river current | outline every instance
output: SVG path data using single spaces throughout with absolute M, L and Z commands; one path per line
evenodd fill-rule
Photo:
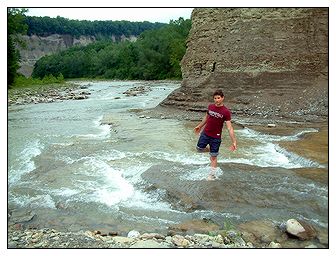
M 91 94 L 88 99 L 41 104 L 33 104 L 8 107 L 8 203 L 10 208 L 25 211 L 33 211 L 35 216 L 30 222 L 40 226 L 55 227 L 59 229 L 71 230 L 104 228 L 114 230 L 126 231 L 132 228 L 141 231 L 156 231 L 165 230 L 168 226 L 192 219 L 209 218 L 219 219 L 228 218 L 241 221 L 249 220 L 251 213 L 247 213 L 245 209 L 222 212 L 215 212 L 206 209 L 188 212 L 175 208 L 164 197 L 165 190 L 147 190 L 149 183 L 140 176 L 154 165 L 163 163 L 171 165 L 198 166 L 194 171 L 189 169 L 182 177 L 187 180 L 205 180 L 209 163 L 209 155 L 194 152 L 197 139 L 189 122 L 162 118 L 158 119 L 142 117 L 137 113 L 144 109 L 153 108 L 179 86 L 173 83 L 117 82 L 104 82 L 92 82 L 88 90 Z M 239 143 L 239 149 L 235 152 L 228 152 L 229 138 L 227 134 L 223 133 L 222 157 L 219 158 L 219 163 L 251 165 L 251 167 L 312 168 L 324 167 L 318 163 L 281 148 L 277 143 L 281 141 L 292 141 L 307 133 L 317 132 L 314 128 L 298 130 L 296 133 L 285 136 L 264 134 L 248 128 L 235 130 Z M 285 178 L 275 187 L 268 184 L 259 189 L 269 190 L 275 194 L 280 190 L 289 190 L 299 208 L 303 205 L 302 198 L 307 198 L 318 206 L 316 211 L 304 212 L 292 217 L 302 217 L 321 227 L 328 227 L 328 189 L 326 185 L 310 180 L 290 180 Z M 141 85 L 149 90 L 134 97 L 122 93 L 129 89 Z M 240 174 L 234 177 L 247 183 L 254 181 Z M 218 169 L 218 175 L 224 177 L 226 170 Z M 275 220 L 285 219 L 288 215 L 274 216 Z M 297 184 L 303 181 L 308 184 Z M 280 177 L 278 172 L 274 178 Z

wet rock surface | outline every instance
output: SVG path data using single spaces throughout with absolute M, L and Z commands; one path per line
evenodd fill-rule
M 185 175 L 195 172 L 200 172 L 200 166 L 186 165 L 158 165 L 150 168 L 142 174 L 143 179 L 147 181 L 151 184 L 150 189 L 164 189 L 166 191 L 166 199 L 176 208 L 185 211 L 191 211 L 209 209 L 219 212 L 229 211 L 234 214 L 239 208 L 243 208 L 247 211 L 251 210 L 251 216 L 257 217 L 264 214 L 267 216 L 266 211 L 271 211 L 280 208 L 295 212 L 298 207 L 295 200 L 291 201 L 291 190 L 297 189 L 295 184 L 305 184 L 305 179 L 297 175 L 293 170 L 281 168 L 270 168 L 246 165 L 242 164 L 228 164 L 219 164 L 220 168 L 225 171 L 213 181 L 206 181 L 207 170 L 203 179 L 189 180 L 185 178 Z M 309 205 L 310 198 L 302 198 L 307 201 L 307 205 L 300 209 L 303 211 L 319 210 L 318 205 Z M 272 188 L 281 187 L 282 182 L 285 184 L 288 178 L 291 182 L 286 189 L 281 189 L 282 193 L 275 193 Z M 204 166 L 205 171 L 208 167 Z M 265 208 L 265 213 L 262 212 Z
M 142 85 L 134 87 L 133 87 L 122 93 L 124 94 L 129 97 L 129 96 L 133 96 L 134 97 L 140 95 L 145 94 L 153 89 L 150 88 L 150 87 Z

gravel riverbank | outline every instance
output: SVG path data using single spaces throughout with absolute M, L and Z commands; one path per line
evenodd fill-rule
M 86 99 L 90 93 L 86 90 L 89 85 L 81 85 L 70 83 L 64 84 L 58 84 L 52 85 L 38 86 L 27 88 L 20 88 L 10 89 L 8 92 L 8 105 L 19 105 L 45 103 L 49 103 L 67 100 L 79 100 Z
M 210 236 L 205 234 L 183 235 L 164 235 L 156 233 L 145 233 L 141 234 L 136 231 L 132 231 L 126 236 L 119 236 L 116 232 L 112 232 L 105 234 L 98 231 L 59 232 L 53 229 L 21 229 L 19 225 L 9 226 L 8 248 L 253 248 L 252 243 L 246 242 L 241 238 L 239 233 L 232 231 L 227 232 L 227 235 L 215 234 Z
M 324 230 L 317 230 L 307 223 L 301 221 L 290 220 L 277 226 L 268 221 L 256 221 L 241 224 L 238 229 L 234 228 L 223 230 L 208 231 L 207 233 L 197 233 L 179 232 L 171 230 L 166 234 L 152 233 L 141 233 L 135 230 L 131 230 L 127 235 L 122 235 L 117 232 L 104 232 L 97 230 L 91 231 L 87 230 L 73 231 L 60 231 L 49 228 L 38 229 L 25 227 L 20 223 L 8 226 L 8 248 L 328 248 L 328 232 Z

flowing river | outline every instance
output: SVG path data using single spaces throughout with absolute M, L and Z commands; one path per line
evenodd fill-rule
M 273 209 L 254 208 L 248 203 L 219 211 L 208 209 L 201 209 L 186 211 L 173 205 L 166 197 L 164 189 L 148 189 L 150 185 L 143 175 L 148 170 L 158 165 L 165 166 L 166 170 L 180 168 L 182 173 L 179 178 L 191 182 L 206 182 L 209 160 L 208 154 L 196 154 L 195 147 L 197 139 L 193 131 L 191 122 L 171 119 L 140 117 L 139 111 L 155 107 L 171 92 L 179 86 L 173 83 L 117 82 L 104 82 L 93 82 L 87 90 L 91 92 L 90 98 L 83 100 L 72 100 L 60 102 L 10 106 L 8 110 L 8 200 L 9 208 L 19 211 L 32 211 L 36 215 L 28 222 L 36 225 L 68 230 L 91 229 L 101 228 L 125 231 L 132 229 L 143 231 L 163 231 L 170 225 L 193 219 L 207 218 L 220 221 L 228 217 L 234 222 L 242 222 L 258 217 L 279 221 L 293 217 L 306 219 L 316 225 L 324 228 L 328 227 L 328 188 L 326 184 L 303 178 L 290 178 L 285 170 L 296 168 L 317 168 L 324 167 L 318 163 L 290 152 L 279 146 L 277 142 L 298 140 L 303 134 L 318 132 L 312 128 L 306 128 L 285 136 L 264 134 L 248 128 L 235 130 L 240 146 L 236 152 L 228 152 L 225 142 L 221 150 L 219 178 L 232 180 L 232 186 L 246 185 L 241 188 L 255 200 L 272 200 Z M 149 90 L 136 96 L 128 96 L 122 93 L 141 84 Z M 240 165 L 249 170 L 257 170 L 265 168 L 280 168 L 282 169 L 251 176 L 251 172 L 238 170 Z M 235 165 L 236 171 L 224 171 L 224 165 Z M 294 206 L 287 210 L 284 206 L 286 198 Z M 272 196 L 268 198 L 259 198 L 265 191 Z M 174 180 L 165 179 L 166 185 L 173 185 Z M 223 140 L 230 141 L 225 130 Z M 281 194 L 284 199 L 276 196 Z

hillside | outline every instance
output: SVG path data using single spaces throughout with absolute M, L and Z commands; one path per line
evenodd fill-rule
M 77 45 L 84 46 L 102 39 L 106 40 L 107 39 L 113 42 L 124 41 L 135 41 L 140 34 L 144 31 L 161 27 L 166 24 L 162 23 L 139 22 L 119 21 L 102 21 L 72 20 L 60 17 L 55 18 L 45 17 L 34 17 L 26 16 L 25 21 L 28 26 L 27 35 L 20 36 L 20 38 L 25 44 L 25 46 L 16 45 L 21 57 L 20 64 L 20 68 L 18 72 L 28 77 L 31 75 L 35 64 L 37 60 L 44 56 L 56 53 Z

